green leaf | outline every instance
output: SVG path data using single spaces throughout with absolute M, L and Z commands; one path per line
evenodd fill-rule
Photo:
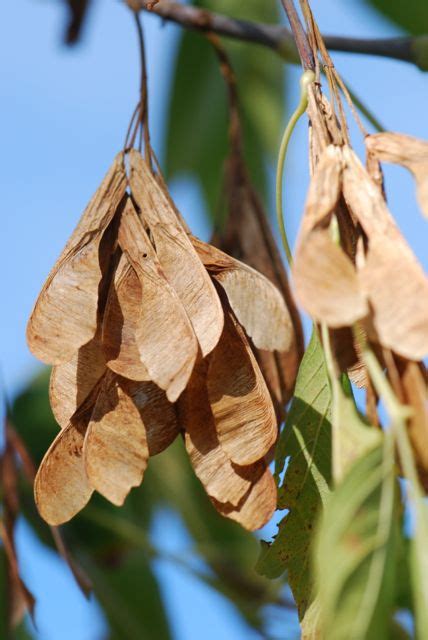
M 195 174 L 200 182 L 212 216 L 220 216 L 219 208 L 224 160 L 228 150 L 227 134 L 228 128 L 227 93 L 216 56 L 210 43 L 200 34 L 187 31 L 182 34 L 176 62 L 168 125 L 166 162 L 168 178 L 187 173 Z M 277 54 L 264 48 L 239 42 L 225 41 L 225 46 L 231 58 L 238 82 L 238 88 L 241 101 L 244 127 L 245 152 L 256 187 L 263 192 L 266 178 L 265 165 L 266 154 L 273 156 L 277 151 L 282 119 L 283 103 L 284 65 Z M 240 17 L 261 21 L 274 22 L 278 21 L 278 8 L 273 0 L 261 3 L 257 0 L 249 0 L 244 4 L 238 0 L 208 0 L 204 2 L 194 2 L 209 9 Z
M 410 572 L 412 583 L 415 613 L 416 637 L 420 640 L 425 640 L 428 636 L 428 549 L 427 545 L 428 535 L 428 506 L 422 495 L 417 495 L 414 501 L 415 527 L 414 534 L 410 542 Z
M 395 575 L 398 552 L 399 510 L 397 486 L 394 471 L 394 446 L 391 433 L 385 433 L 383 446 L 377 446 L 355 463 L 343 481 L 331 495 L 327 502 L 317 535 L 314 552 L 323 634 L 330 640 L 376 640 L 389 637 L 395 594 Z
M 394 22 L 399 26 L 410 33 L 416 35 L 426 34 L 428 29 L 428 4 L 426 0 L 405 0 L 407 2 L 386 0 L 368 0 L 369 3 L 386 17 Z
M 331 478 L 331 392 L 322 348 L 315 330 L 300 366 L 294 397 L 288 417 L 277 448 L 276 461 L 276 472 L 277 478 L 282 471 L 286 458 L 290 458 L 282 484 L 279 489 L 279 507 L 290 510 L 280 523 L 278 533 L 271 545 L 264 544 L 257 566 L 259 572 L 271 578 L 276 577 L 288 569 L 288 580 L 298 607 L 299 615 L 302 619 L 311 601 L 313 588 L 313 579 L 310 566 L 310 547 L 317 518 L 321 507 L 329 494 L 329 486 Z

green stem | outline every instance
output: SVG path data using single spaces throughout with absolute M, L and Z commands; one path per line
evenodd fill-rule
M 283 177 L 285 158 L 290 139 L 297 122 L 306 110 L 308 102 L 308 87 L 315 79 L 315 75 L 312 70 L 307 70 L 302 75 L 300 81 L 301 92 L 300 93 L 300 101 L 296 109 L 290 118 L 285 129 L 282 139 L 278 156 L 278 160 L 276 176 L 276 208 L 278 225 L 280 230 L 282 243 L 290 266 L 292 262 L 292 255 L 285 227 L 283 207 Z

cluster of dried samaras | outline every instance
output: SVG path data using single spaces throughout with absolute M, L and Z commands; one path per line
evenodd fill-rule
M 252 530 L 260 527 L 271 517 L 276 505 L 276 487 L 268 467 L 269 453 L 277 439 L 277 419 L 270 391 L 256 359 L 269 363 L 267 350 L 280 354 L 294 353 L 294 370 L 297 366 L 295 329 L 287 305 L 278 288 L 261 273 L 192 236 L 169 197 L 160 175 L 154 173 L 138 151 L 118 155 L 81 219 L 43 287 L 30 318 L 27 335 L 31 351 L 43 362 L 53 365 L 49 395 L 53 412 L 61 429 L 41 463 L 35 483 L 36 503 L 43 518 L 53 526 L 67 521 L 86 505 L 94 489 L 116 505 L 121 505 L 132 487 L 140 485 L 150 456 L 160 453 L 181 433 L 196 474 L 217 510 Z

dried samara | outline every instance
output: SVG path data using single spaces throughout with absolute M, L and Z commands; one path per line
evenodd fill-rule
M 251 530 L 261 527 L 271 517 L 276 505 L 276 488 L 265 458 L 276 441 L 278 428 L 272 401 L 252 348 L 290 353 L 296 340 L 294 326 L 284 298 L 274 284 L 259 272 L 192 236 L 169 197 L 162 180 L 137 151 L 131 150 L 127 155 L 119 154 L 88 206 L 41 291 L 29 321 L 27 335 L 30 348 L 39 359 L 52 366 L 49 402 L 61 429 L 41 463 L 35 482 L 35 499 L 42 517 L 51 524 L 65 523 L 86 505 L 94 489 L 116 505 L 121 505 L 132 487 L 140 485 L 150 456 L 162 452 L 181 432 L 195 472 L 217 510 Z

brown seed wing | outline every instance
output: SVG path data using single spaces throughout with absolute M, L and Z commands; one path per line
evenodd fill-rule
M 275 285 L 260 273 L 243 263 L 225 254 L 220 250 L 193 237 L 192 241 L 199 256 L 208 271 L 222 287 L 225 291 L 230 305 L 239 322 L 243 326 L 257 348 L 271 350 L 286 351 L 290 349 L 294 335 L 293 323 L 283 297 Z
M 249 491 L 251 484 L 251 478 L 248 478 L 244 470 L 231 462 L 221 447 L 217 437 L 214 419 L 210 407 L 206 383 L 206 362 L 202 361 L 196 366 L 188 385 L 178 402 L 180 419 L 185 429 L 185 445 L 196 475 L 204 487 L 209 496 L 221 502 L 237 506 L 245 494 Z
M 60 364 L 69 361 L 80 346 L 87 343 L 94 335 L 97 327 L 98 289 L 102 275 L 99 260 L 99 247 L 103 234 L 114 215 L 126 189 L 126 177 L 122 165 L 121 153 L 116 159 L 84 213 L 75 230 L 45 283 L 33 309 L 27 328 L 27 339 L 30 349 L 37 358 L 49 364 Z
M 396 133 L 388 132 L 385 132 L 367 136 L 365 140 L 368 152 L 373 155 L 379 160 L 402 165 L 412 172 L 416 181 L 418 200 L 424 215 L 428 217 L 428 142 L 414 137 Z
M 249 465 L 264 457 L 277 439 L 277 426 L 275 414 L 270 395 L 253 353 L 241 328 L 232 316 L 228 314 L 225 318 L 225 327 L 220 341 L 209 360 L 207 383 L 208 395 L 216 427 L 217 436 L 221 446 L 232 461 L 240 465 Z
M 125 255 L 122 255 L 109 291 L 103 319 L 102 337 L 103 347 L 108 367 L 118 374 L 133 380 L 149 380 L 150 376 L 141 359 L 136 338 L 136 333 L 141 313 L 143 301 L 141 285 L 135 271 L 128 261 Z
M 188 237 L 167 197 L 147 166 L 141 155 L 136 151 L 131 151 L 131 174 L 130 178 L 132 193 L 141 211 L 142 217 L 150 228 L 157 254 L 163 270 L 168 281 L 177 293 L 190 319 L 199 343 L 203 357 L 211 352 L 218 342 L 223 328 L 223 311 L 215 288 L 199 259 Z
M 167 448 L 174 441 L 180 430 L 174 405 L 168 401 L 165 392 L 156 385 L 151 382 L 143 382 L 123 381 L 124 387 L 139 411 L 145 427 L 149 453 L 150 456 L 157 455 Z
M 153 248 L 134 209 L 129 201 L 123 213 L 119 233 L 119 243 L 136 273 L 143 293 L 143 302 L 136 330 L 136 337 L 141 358 L 152 380 L 165 391 L 169 400 L 173 402 L 177 399 L 189 380 L 195 362 L 198 349 L 197 341 L 190 321 L 177 295 L 165 278 Z
M 80 348 L 68 363 L 54 366 L 51 373 L 49 392 L 50 404 L 55 418 L 61 427 L 65 428 L 73 415 L 87 398 L 105 372 L 106 368 L 106 361 L 97 335 L 92 340 Z
M 410 361 L 405 361 L 400 365 L 401 373 L 401 381 L 404 393 L 404 402 L 412 408 L 413 414 L 409 421 L 409 434 L 418 465 L 426 475 L 428 471 L 428 397 L 427 376 L 424 364 Z
M 277 501 L 277 491 L 275 482 L 271 473 L 267 467 L 265 467 L 264 473 L 253 483 L 249 492 L 238 507 L 228 504 L 224 504 L 214 500 L 213 503 L 216 509 L 223 515 L 235 521 L 248 530 L 253 531 L 261 528 L 270 520 L 275 510 Z
M 106 377 L 97 399 L 88 427 L 84 443 L 84 459 L 86 471 L 90 485 L 115 505 L 122 505 L 131 488 L 140 485 L 146 468 L 149 455 L 146 432 L 140 413 L 122 382 L 115 374 L 112 373 Z
M 35 479 L 34 486 L 35 501 L 41 516 L 49 525 L 56 526 L 68 521 L 86 505 L 92 495 L 92 489 L 89 484 L 83 464 L 82 451 L 87 422 L 87 417 L 82 417 L 81 419 L 71 422 L 58 434 L 42 460 Z
M 343 148 L 344 159 L 346 164 L 343 175 L 343 183 L 344 195 L 350 208 L 358 219 L 368 238 L 368 250 L 365 263 L 360 272 L 363 286 L 374 312 L 373 322 L 381 343 L 404 357 L 414 360 L 421 360 L 428 352 L 428 280 L 423 270 L 395 223 L 378 188 L 372 181 L 356 156 L 349 148 Z
M 339 245 L 335 244 L 331 238 L 328 229 L 313 230 L 302 240 L 297 249 L 293 269 L 293 278 L 295 286 L 296 295 L 302 306 L 317 322 L 324 323 L 333 328 L 349 326 L 366 316 L 369 310 L 366 297 L 362 289 L 360 280 L 354 265 Z

